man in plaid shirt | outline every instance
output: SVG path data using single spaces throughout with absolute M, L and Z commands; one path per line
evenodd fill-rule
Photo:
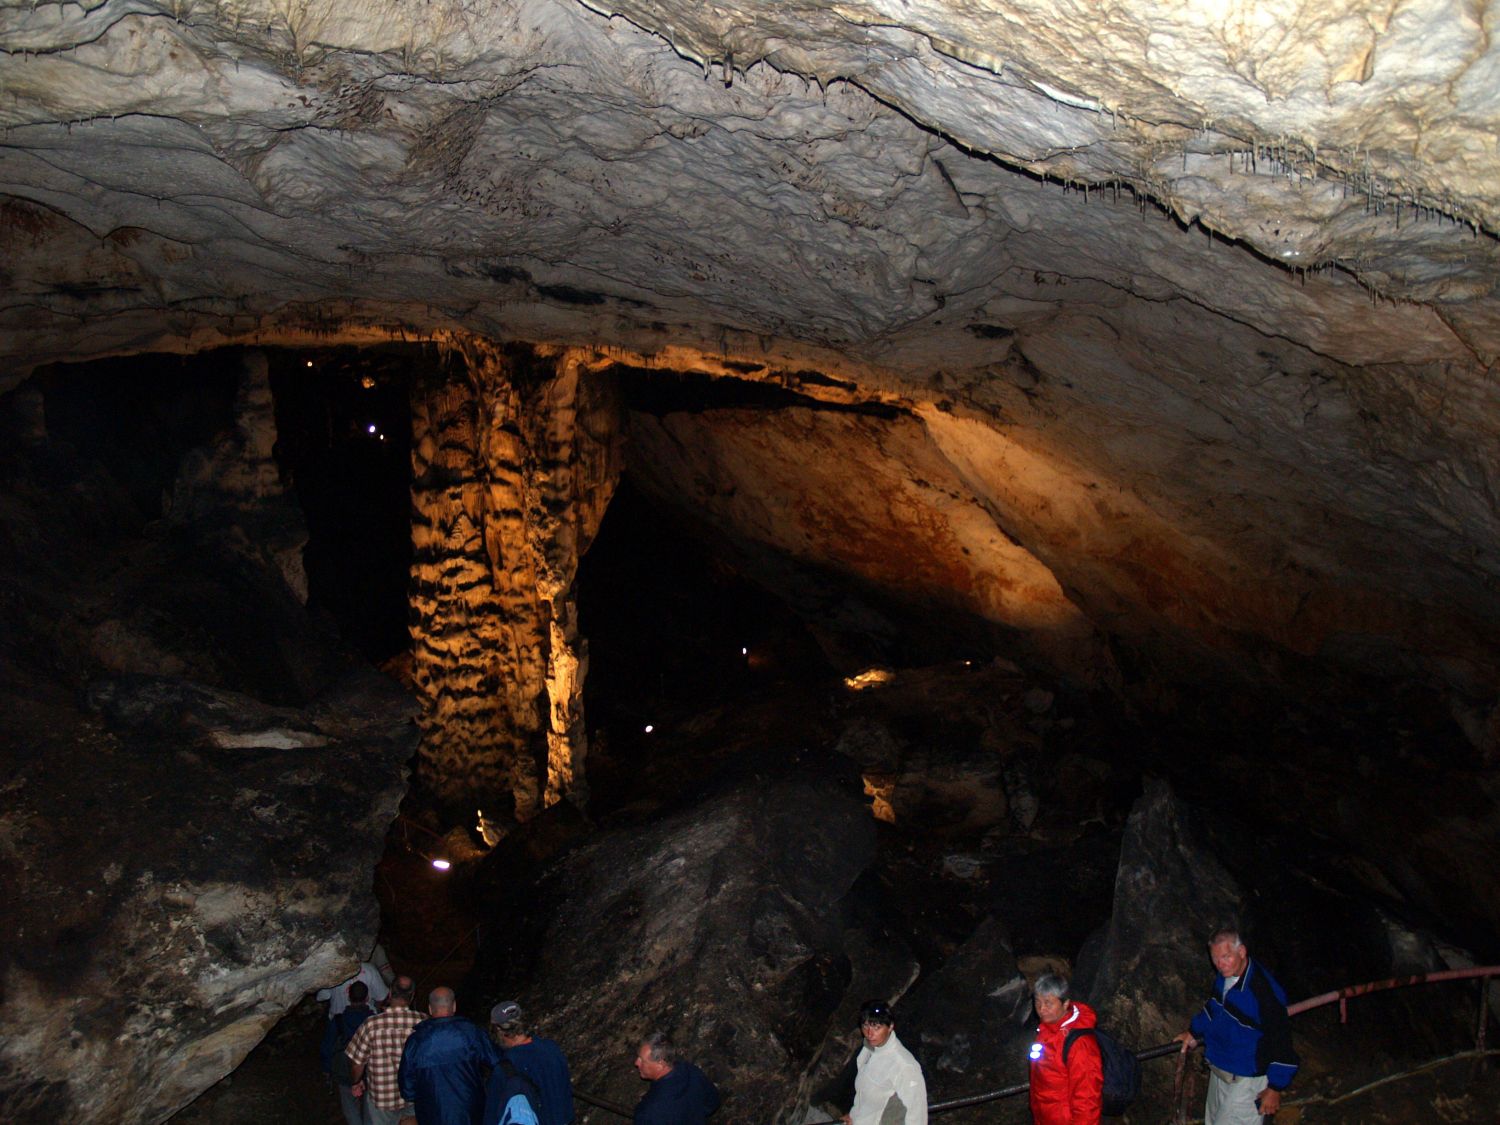
M 399 1125 L 402 1116 L 414 1116 L 414 1109 L 400 1096 L 398 1072 L 404 1046 L 412 1030 L 427 1017 L 410 1008 L 416 987 L 410 977 L 400 976 L 392 983 L 387 1010 L 364 1021 L 344 1051 L 352 1062 L 355 1082 L 365 1084 L 365 1104 L 367 1125 Z

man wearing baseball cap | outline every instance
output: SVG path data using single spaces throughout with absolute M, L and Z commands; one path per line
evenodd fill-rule
M 490 1015 L 491 1030 L 502 1050 L 502 1057 L 534 1083 L 540 1094 L 540 1104 L 536 1107 L 540 1125 L 570 1125 L 575 1114 L 569 1067 L 559 1046 L 553 1039 L 533 1036 L 533 1029 L 516 1000 L 505 1000 L 493 1006 Z M 485 1121 L 491 1120 L 487 1107 Z

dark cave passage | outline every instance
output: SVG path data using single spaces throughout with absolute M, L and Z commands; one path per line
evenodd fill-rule
M 775 596 L 739 574 L 692 536 L 675 515 L 642 496 L 625 477 L 613 498 L 598 535 L 581 564 L 578 581 L 580 626 L 589 644 L 589 673 L 583 693 L 590 732 L 591 814 L 598 816 L 621 803 L 632 787 L 632 775 L 648 768 L 687 726 L 716 711 L 737 706 L 750 707 L 756 698 L 775 697 L 798 684 L 826 691 L 835 674 L 799 617 Z
M 400 348 L 287 349 L 270 352 L 270 382 L 276 405 L 277 461 L 307 520 L 308 542 L 303 555 L 308 578 L 308 609 L 331 615 L 345 639 L 376 665 L 408 650 L 408 590 L 411 559 L 410 505 L 411 383 L 438 363 L 430 349 Z
M 82 364 L 58 364 L 35 377 L 46 432 L 94 461 L 121 487 L 142 523 L 163 517 L 183 455 L 232 424 L 238 377 L 234 360 L 221 352 L 182 356 L 149 353 Z

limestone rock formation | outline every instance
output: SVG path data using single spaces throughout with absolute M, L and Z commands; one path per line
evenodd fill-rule
M 997 631 L 1037 650 L 1039 658 L 1086 681 L 1102 676 L 1093 628 L 1050 571 L 1004 532 L 1001 524 L 913 417 L 791 407 L 776 411 L 720 410 L 671 413 L 660 419 L 636 413 L 631 420 L 631 456 L 636 480 L 656 495 L 683 506 L 740 545 L 751 569 L 798 601 L 789 563 L 811 566 L 934 614 L 976 618 L 1000 627 Z M 837 613 L 808 612 L 817 630 L 836 633 L 841 628 Z
M 1018 967 L 1001 922 L 993 917 L 982 922 L 970 937 L 936 971 L 926 975 L 898 1007 L 900 1034 L 923 1064 L 931 1101 L 946 1100 L 1010 1086 L 1024 1080 L 1026 1052 L 1034 1027 L 1030 987 Z M 978 1112 L 993 1113 L 993 1106 Z
M 8 101 L 1 163 L 7 282 L 0 304 L 0 387 L 51 360 L 253 341 L 510 340 L 585 347 L 638 371 L 700 371 L 899 412 L 889 425 L 825 413 L 785 417 L 811 450 L 874 472 L 871 502 L 843 513 L 809 503 L 784 525 L 733 528 L 889 582 L 850 552 L 889 533 L 916 588 L 1076 657 L 1080 638 L 1108 642 L 1094 674 L 1177 666 L 1208 678 L 1288 684 L 1312 668 L 1329 677 L 1415 678 L 1437 694 L 1483 751 L 1495 750 L 1500 626 L 1496 363 L 1499 354 L 1496 48 L 1481 16 L 1443 0 L 1301 4 L 1127 1 L 1101 9 L 1034 0 L 823 6 L 777 0 L 708 6 L 673 0 L 422 0 L 334 5 L 330 0 L 117 0 L 83 7 L 17 2 L 0 8 Z M 708 516 L 742 519 L 808 458 L 770 467 L 765 423 L 722 417 L 660 424 L 696 441 L 745 498 L 711 504 Z M 520 788 L 523 807 L 575 787 L 576 717 L 545 721 L 554 778 Z M 575 673 L 565 659 L 548 673 L 561 699 Z
M 1082 961 L 1080 976 L 1081 991 L 1101 1012 L 1101 1019 L 1137 1050 L 1167 1042 L 1201 1004 L 1213 971 L 1205 952 L 1205 940 L 1215 926 L 1242 924 L 1246 892 L 1214 853 L 1197 822 L 1198 813 L 1182 804 L 1164 781 L 1154 781 L 1133 809 L 1122 844 L 1115 886 L 1114 907 L 1108 926 Z M 1164 1067 L 1146 1073 L 1158 1097 L 1172 1081 Z
M 242 522 L 281 499 L 276 488 L 241 510 L 210 504 L 171 525 L 132 505 L 131 493 L 102 465 L 100 449 L 77 448 L 31 423 L 29 442 L 5 442 L 0 540 L 0 706 L 6 717 L 1 873 L 8 905 L 0 931 L 0 1107 L 6 1122 L 158 1122 L 232 1069 L 304 993 L 343 978 L 374 939 L 377 916 L 370 875 L 384 830 L 395 814 L 416 740 L 411 699 L 383 677 L 358 667 L 308 615 L 271 554 L 250 543 Z M 214 477 L 194 470 L 192 494 L 237 493 L 243 472 Z
M 652 823 L 606 831 L 571 852 L 532 890 L 503 889 L 484 955 L 495 995 L 514 993 L 569 1050 L 578 1088 L 630 1106 L 641 1094 L 630 1061 L 634 1037 L 663 1026 L 733 1097 L 725 1111 L 735 1120 L 767 1120 L 796 1098 L 799 1081 L 832 1026 L 847 1040 L 853 981 L 875 994 L 902 987 L 913 968 L 903 963 L 894 979 L 869 980 L 871 966 L 888 973 L 883 956 L 861 956 L 861 940 L 844 935 L 845 898 L 873 854 L 874 830 L 852 768 L 793 753 L 732 770 L 706 799 Z
M 414 557 L 412 588 L 414 677 L 424 708 L 419 780 L 464 820 L 474 804 L 490 818 L 510 809 L 523 820 L 560 799 L 586 800 L 581 692 L 587 665 L 586 642 L 579 636 L 573 584 L 579 560 L 599 525 L 620 473 L 620 425 L 611 382 L 584 371 L 580 354 L 532 356 L 525 348 L 510 356 L 475 344 L 451 383 L 422 389 L 415 412 L 413 459 Z
M 1370 889 L 1342 883 L 1335 874 L 1359 848 L 1342 848 L 1320 834 L 1317 846 L 1299 847 L 1268 839 L 1264 822 L 1251 825 L 1183 800 L 1166 782 L 1152 780 L 1132 810 L 1122 839 L 1110 921 L 1083 946 L 1075 979 L 1081 995 L 1100 1009 L 1101 1021 L 1137 1050 L 1167 1043 L 1201 1006 L 1214 976 L 1204 943 L 1215 926 L 1239 926 L 1251 953 L 1272 969 L 1293 1003 L 1335 988 L 1472 964 L 1468 954 L 1440 941 L 1412 919 L 1421 917 L 1420 903 L 1401 903 L 1399 916 L 1374 905 Z M 1306 1015 L 1293 1020 L 1294 1039 L 1306 1065 L 1297 1085 L 1304 1094 L 1331 1073 L 1343 1088 L 1407 1069 L 1411 1049 L 1431 1055 L 1472 1045 L 1468 1029 L 1454 1023 L 1457 991 L 1431 987 L 1406 990 L 1354 1023 L 1365 1026 L 1356 1032 Z M 1145 1105 L 1165 1112 L 1171 1101 L 1172 1067 L 1157 1062 L 1144 1069 Z

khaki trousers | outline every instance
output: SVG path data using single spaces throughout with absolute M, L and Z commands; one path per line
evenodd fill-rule
M 1255 1101 L 1257 1095 L 1267 1087 L 1268 1081 L 1265 1076 L 1251 1077 L 1235 1076 L 1211 1066 L 1204 1120 L 1205 1125 L 1263 1125 L 1263 1120 Z

